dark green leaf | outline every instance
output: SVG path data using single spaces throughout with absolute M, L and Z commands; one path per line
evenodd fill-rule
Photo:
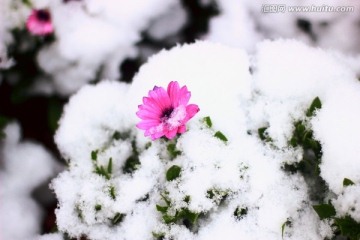
M 30 8 L 34 8 L 33 7 L 30 0 L 22 0 L 23 4 Z
M 267 127 L 261 127 L 263 128 L 259 128 L 258 131 L 259 138 L 263 141 L 266 139 L 265 133 L 267 129 Z
M 158 211 L 162 213 L 166 213 L 167 209 L 168 211 L 168 206 L 164 206 L 156 205 L 157 212 Z
M 313 208 L 316 212 L 321 220 L 333 217 L 337 214 L 336 213 L 335 208 L 330 204 L 322 204 L 318 205 L 314 205 Z
M 115 188 L 114 186 L 110 186 L 109 192 L 112 199 L 115 200 L 116 199 Z
M 258 131 L 259 138 L 263 141 L 268 142 L 272 142 L 272 140 L 269 136 L 267 132 L 268 127 L 261 127 L 263 128 L 259 128 Z
M 163 219 L 166 224 L 173 223 L 177 221 L 177 218 L 174 216 L 170 216 L 166 214 L 164 214 L 163 217 Z
M 110 179 L 110 176 L 103 166 L 96 166 L 95 171 L 97 174 L 104 177 L 108 180 Z
M 189 203 L 191 199 L 191 198 L 189 195 L 185 196 L 184 201 L 184 202 Z
M 95 204 L 95 209 L 96 211 L 100 211 L 102 208 L 103 207 L 99 204 L 97 204 L 96 206 Z
M 237 207 L 234 212 L 234 216 L 235 216 L 237 220 L 241 220 L 246 214 L 247 216 L 248 210 L 249 209 L 245 208 Z
M 215 137 L 225 142 L 229 141 L 228 140 L 224 134 L 222 132 L 218 131 L 214 134 Z
M 83 220 L 83 213 L 79 205 L 76 205 L 75 211 L 77 212 L 77 215 L 79 219 Z
M 128 173 L 130 174 L 134 172 L 140 165 L 140 161 L 138 155 L 133 154 L 127 159 L 124 166 L 123 167 L 123 171 L 124 173 Z
M 307 118 L 308 117 L 312 117 L 317 109 L 320 109 L 322 106 L 322 104 L 319 98 L 320 97 L 316 97 L 311 104 L 309 108 L 306 113 Z
M 171 181 L 179 177 L 180 175 L 181 169 L 182 168 L 176 165 L 173 165 L 173 166 L 169 168 L 166 174 L 166 177 L 167 181 Z
M 176 144 L 174 143 L 170 143 L 167 147 L 167 149 L 171 159 L 173 159 L 177 157 L 177 156 L 181 154 L 181 151 L 178 151 L 176 148 Z
M 110 158 L 108 164 L 107 171 L 110 175 L 112 172 L 112 158 Z
M 165 236 L 165 233 L 161 232 L 157 233 L 156 232 L 152 232 L 153 237 L 157 240 L 163 240 Z
M 212 126 L 212 121 L 210 117 L 208 116 L 206 117 L 203 118 L 204 123 L 208 126 L 207 127 L 211 128 Z
M 340 230 L 342 235 L 345 236 L 349 237 L 352 240 L 359 240 L 360 238 L 360 223 L 358 223 L 353 219 L 349 216 L 347 216 L 343 218 L 335 218 L 335 223 L 338 227 Z
M 122 139 L 120 140 L 125 140 L 129 138 L 130 137 L 130 133 L 128 132 L 124 132 L 122 133 L 118 131 L 115 131 L 112 137 L 114 140 L 118 140 Z
M 160 194 L 160 195 L 165 202 L 166 202 L 167 206 L 170 206 L 171 205 L 171 201 L 165 196 L 162 194 Z
M 91 152 L 91 159 L 95 161 L 97 160 L 98 152 L 98 150 L 95 150 Z
M 191 211 L 187 209 L 185 209 L 178 215 L 185 219 L 189 220 L 192 223 L 190 224 L 195 224 L 199 216 L 199 213 L 196 213 Z
M 147 144 L 146 142 L 145 149 L 149 149 L 151 147 L 152 143 L 150 142 L 148 142 Z
M 287 226 L 291 226 L 291 222 L 288 218 L 287 221 L 283 223 L 281 227 L 282 233 L 282 238 L 283 238 L 285 230 L 286 225 Z
M 116 213 L 112 220 L 112 224 L 115 225 L 121 222 L 123 219 L 125 215 L 120 213 Z
M 351 180 L 347 178 L 344 178 L 343 182 L 343 186 L 348 186 L 356 184 Z

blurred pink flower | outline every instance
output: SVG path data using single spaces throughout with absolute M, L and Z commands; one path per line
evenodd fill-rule
M 53 25 L 51 20 L 51 16 L 48 10 L 40 9 L 41 10 L 36 10 L 34 9 L 28 19 L 26 23 L 27 28 L 29 32 L 30 32 L 34 35 L 38 35 L 43 36 L 50 34 L 53 32 Z
M 178 82 L 173 81 L 168 84 L 167 91 L 164 88 L 155 86 L 154 89 L 149 91 L 148 97 L 143 97 L 143 104 L 139 106 L 139 110 L 136 114 L 141 120 L 136 126 L 140 129 L 145 130 L 145 136 L 150 136 L 152 140 L 154 140 L 163 136 L 171 139 L 175 137 L 177 133 L 183 133 L 187 130 L 185 124 L 199 111 L 199 107 L 195 104 L 188 104 L 191 95 L 186 86 L 180 88 Z

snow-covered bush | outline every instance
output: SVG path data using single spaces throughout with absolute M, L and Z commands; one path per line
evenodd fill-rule
M 43 211 L 33 197 L 35 189 L 47 182 L 60 170 L 53 157 L 44 147 L 36 143 L 28 141 L 20 141 L 21 134 L 19 126 L 16 122 L 7 125 L 4 131 L 6 138 L 1 142 L 0 175 L 1 188 L 0 189 L 0 238 L 3 240 L 22 240 L 34 237 L 41 232 L 41 226 Z
M 59 231 L 78 238 L 85 236 L 89 239 L 300 239 L 326 239 L 343 235 L 357 240 L 360 232 L 360 207 L 359 202 L 360 166 L 359 161 L 360 115 L 356 103 L 360 101 L 360 84 L 353 64 L 345 57 L 318 49 L 314 49 L 294 41 L 263 42 L 258 46 L 254 55 L 248 55 L 242 50 L 208 42 L 199 42 L 162 51 L 143 65 L 131 84 L 106 81 L 93 86 L 86 86 L 71 98 L 64 111 L 55 139 L 63 158 L 68 161 L 69 168 L 52 181 L 52 186 L 60 203 L 56 212 Z M 173 138 L 168 136 L 153 140 L 135 126 L 141 121 L 136 115 L 140 104 L 153 101 L 142 97 L 155 96 L 151 89 L 166 88 L 171 81 L 177 81 L 182 86 L 186 85 L 191 94 L 190 102 L 199 106 L 200 110 L 186 125 L 187 130 Z M 172 112 L 163 113 L 167 119 L 177 115 Z
M 319 0 L 315 1 L 309 0 L 278 0 L 274 1 L 264 0 L 241 0 L 237 1 L 227 0 L 214 0 L 218 6 L 220 14 L 211 20 L 209 33 L 206 38 L 210 40 L 244 48 L 253 51 L 257 42 L 264 39 L 295 38 L 313 46 L 319 46 L 324 48 L 335 49 L 352 54 L 360 52 L 360 39 L 357 37 L 360 33 L 358 23 L 360 16 L 359 10 L 360 6 L 359 1 L 353 0 L 344 1 L 340 0 Z M 342 11 L 333 10 L 337 7 L 344 7 Z M 348 11 L 344 10 L 346 7 L 350 7 Z M 304 8 L 310 8 L 306 11 Z M 314 6 L 314 10 L 310 9 Z
M 49 94 L 56 93 L 66 96 L 72 94 L 85 84 L 102 78 L 121 79 L 120 65 L 125 59 L 138 57 L 143 54 L 139 52 L 140 48 L 136 44 L 143 38 L 142 32 L 147 30 L 154 39 L 165 39 L 180 30 L 186 22 L 187 16 L 178 0 L 125 1 L 111 0 L 104 1 L 52 0 L 0 0 L 0 67 L 9 67 L 13 62 L 7 59 L 7 53 L 9 48 L 10 56 L 15 58 L 15 66 L 21 65 L 22 57 L 26 56 L 36 67 L 36 75 L 30 80 L 34 83 L 27 87 L 37 92 Z M 9 80 L 12 84 L 25 80 L 14 70 Z M 47 28 L 41 27 L 47 24 Z

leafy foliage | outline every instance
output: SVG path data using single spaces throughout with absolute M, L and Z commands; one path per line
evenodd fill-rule
M 221 140 L 226 143 L 228 140 L 224 134 L 220 131 L 218 131 L 214 134 L 214 138 L 215 137 Z
M 130 174 L 134 172 L 140 165 L 141 164 L 139 159 L 139 155 L 136 144 L 135 140 L 133 140 L 131 144 L 132 144 L 132 155 L 126 160 L 122 170 L 123 170 L 124 173 Z
M 166 177 L 167 181 L 171 181 L 179 177 L 180 175 L 181 169 L 182 168 L 176 165 L 172 165 L 174 166 L 170 167 L 166 173 Z

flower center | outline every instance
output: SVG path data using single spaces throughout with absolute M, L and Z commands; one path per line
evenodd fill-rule
M 162 113 L 161 118 L 162 119 L 166 120 L 166 119 L 170 118 L 171 115 L 174 109 L 174 108 L 171 107 L 169 108 L 164 109 Z
M 38 20 L 42 22 L 46 22 L 50 21 L 50 15 L 48 11 L 46 10 L 38 10 L 36 15 Z

